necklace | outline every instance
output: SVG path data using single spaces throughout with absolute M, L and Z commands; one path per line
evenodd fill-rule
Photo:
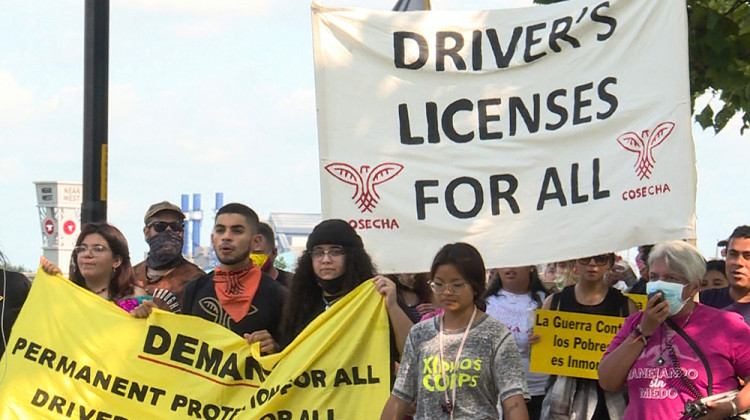
M 657 361 L 657 366 L 663 366 L 666 362 L 663 356 L 664 350 L 669 347 L 672 343 L 676 335 L 676 331 L 669 340 L 666 340 L 667 331 L 663 329 L 662 334 L 659 350 L 660 350 L 660 355 Z M 689 321 L 693 311 L 695 307 L 690 310 L 686 319 L 682 326 L 683 330 Z M 662 328 L 664 325 L 662 323 Z
M 98 295 L 108 290 L 108 286 L 106 286 L 98 290 L 94 291 L 92 289 L 92 292 Z
M 443 342 L 444 328 L 444 318 L 445 314 L 443 313 L 439 318 L 439 333 L 438 337 L 439 341 L 440 359 L 441 373 L 443 381 L 446 387 L 444 391 L 445 402 L 441 406 L 443 412 L 450 414 L 450 418 L 453 419 L 453 412 L 456 406 L 456 387 L 454 383 L 451 387 L 452 389 L 452 395 L 449 400 L 447 392 L 448 384 L 445 374 Z M 473 323 L 477 310 L 476 306 L 474 306 L 474 310 L 463 335 L 453 365 L 454 376 L 457 374 L 458 362 L 468 335 Z

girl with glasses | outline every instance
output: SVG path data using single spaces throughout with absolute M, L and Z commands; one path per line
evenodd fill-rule
M 625 317 L 637 311 L 635 304 L 618 290 L 609 286 L 605 281 L 605 277 L 615 264 L 615 253 L 610 253 L 576 259 L 573 269 L 579 280 L 577 284 L 569 286 L 547 298 L 542 309 L 555 310 L 588 314 Z M 585 420 L 620 420 L 625 407 L 626 392 L 621 389 L 610 392 L 603 390 L 596 380 L 558 376 L 543 401 L 541 418 L 552 420 L 569 420 L 573 414 L 573 407 L 583 407 L 583 413 L 579 410 L 575 412 L 577 418 Z M 573 398 L 568 398 L 567 392 L 562 391 L 567 388 L 573 390 Z
M 74 251 L 71 257 L 71 272 L 70 279 L 75 283 L 101 297 L 113 301 L 128 312 L 140 304 L 143 300 L 150 299 L 145 290 L 135 285 L 135 279 L 133 269 L 130 261 L 128 244 L 123 234 L 115 227 L 106 223 L 91 223 L 84 225 L 74 247 Z M 61 270 L 50 261 L 42 256 L 42 267 L 48 274 L 61 274 Z
M 319 223 L 308 237 L 305 252 L 298 258 L 296 270 L 290 284 L 289 295 L 284 307 L 280 330 L 284 336 L 281 341 L 282 347 L 287 345 L 316 317 L 336 303 L 339 299 L 365 281 L 372 280 L 378 290 L 385 298 L 386 307 L 391 325 L 391 358 L 397 360 L 412 324 L 407 315 L 408 307 L 402 306 L 398 301 L 395 283 L 384 276 L 376 276 L 375 268 L 370 257 L 365 250 L 362 240 L 356 232 L 345 220 L 331 219 Z
M 499 404 L 505 420 L 529 420 L 525 400 L 528 396 L 519 352 L 509 328 L 484 312 L 485 268 L 481 255 L 473 246 L 465 243 L 455 243 L 444 246 L 435 257 L 430 272 L 432 280 L 430 284 L 436 299 L 444 311 L 441 315 L 425 320 L 414 326 L 409 334 L 394 388 L 381 415 L 381 419 L 401 420 L 412 402 L 416 400 L 416 420 L 450 419 L 500 419 Z

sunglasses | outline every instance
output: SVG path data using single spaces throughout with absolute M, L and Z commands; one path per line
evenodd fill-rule
M 597 256 L 582 258 L 577 259 L 577 263 L 583 265 L 589 265 L 592 259 L 597 266 L 602 266 L 606 265 L 611 261 L 610 256 L 606 255 L 599 255 Z
M 184 232 L 184 222 L 168 222 L 158 221 L 156 222 L 152 222 L 146 225 L 147 228 L 152 228 L 158 233 L 164 232 L 168 227 L 174 232 Z

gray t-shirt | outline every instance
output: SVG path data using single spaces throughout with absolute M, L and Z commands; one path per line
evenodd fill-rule
M 450 418 L 449 414 L 444 413 L 441 406 L 445 400 L 445 390 L 451 398 L 452 387 L 445 388 L 446 382 L 457 385 L 454 407 L 454 419 L 481 420 L 500 418 L 497 408 L 499 402 L 519 393 L 528 399 L 528 394 L 524 371 L 517 346 L 508 328 L 499 321 L 483 313 L 474 323 L 466 340 L 456 371 L 453 365 L 465 329 L 444 332 L 443 342 L 444 350 L 445 382 L 440 368 L 439 329 L 438 316 L 414 325 L 409 334 L 392 394 L 408 403 L 417 398 L 416 420 L 429 420 Z

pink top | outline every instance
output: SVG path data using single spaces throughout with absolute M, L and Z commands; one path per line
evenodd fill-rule
M 707 376 L 703 363 L 685 340 L 664 324 L 653 333 L 646 347 L 630 369 L 627 380 L 630 402 L 624 414 L 623 420 L 646 420 L 681 419 L 685 402 L 695 398 L 679 377 L 666 343 L 671 341 L 683 372 L 703 396 L 707 396 Z M 682 327 L 703 352 L 711 368 L 713 379 L 713 393 L 716 394 L 738 388 L 737 376 L 744 378 L 750 376 L 750 336 L 750 328 L 738 314 L 719 310 L 708 306 L 698 304 L 688 319 L 688 315 L 673 319 Z M 644 312 L 638 312 L 628 317 L 602 357 L 605 358 L 625 340 L 632 340 L 630 334 L 641 321 Z M 664 363 L 659 365 L 660 357 Z

